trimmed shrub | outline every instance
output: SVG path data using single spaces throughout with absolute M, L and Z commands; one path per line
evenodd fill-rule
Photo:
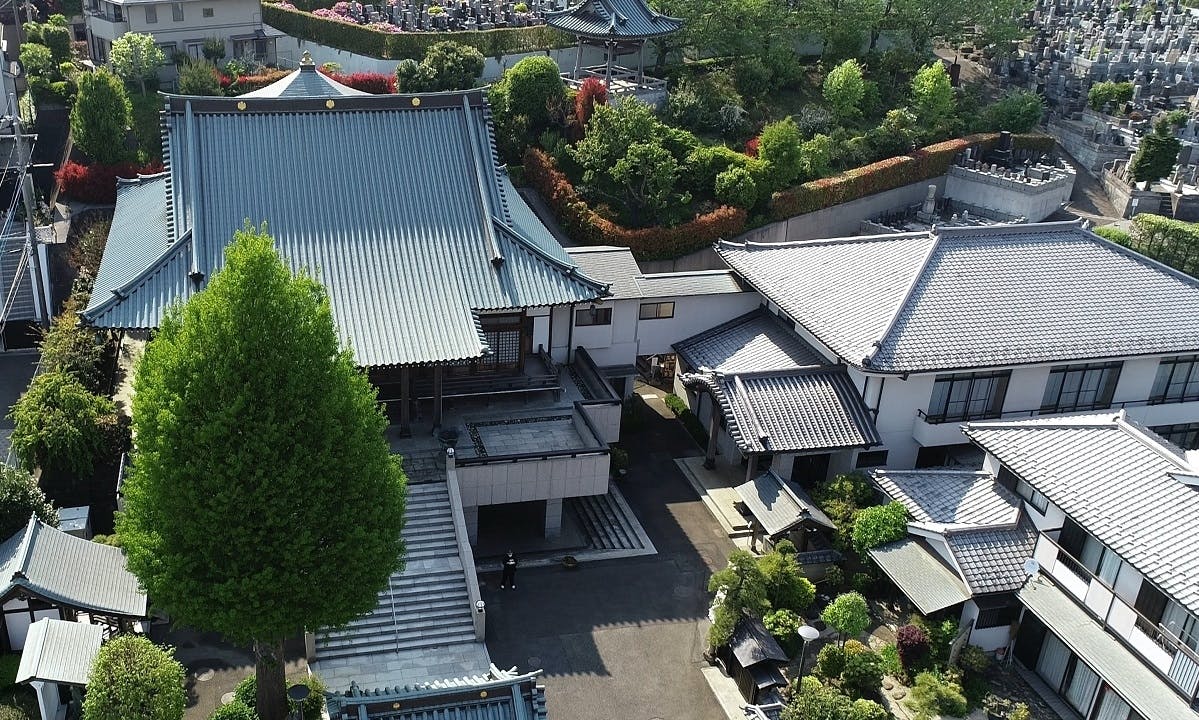
M 219 707 L 209 716 L 208 720 L 259 720 L 257 715 L 254 710 L 240 701 L 235 700 Z
M 805 624 L 803 619 L 797 613 L 785 608 L 770 612 L 763 617 L 763 624 L 788 655 L 793 655 L 798 646 L 799 641 L 798 632 L 799 628 Z
M 581 128 L 585 128 L 593 113 L 595 106 L 608 104 L 608 89 L 598 78 L 588 77 L 582 84 L 574 98 L 574 123 Z
M 855 592 L 839 594 L 824 610 L 821 614 L 821 619 L 839 633 L 843 640 L 855 638 L 868 628 L 871 620 L 867 604 L 863 596 Z
M 857 471 L 835 475 L 832 479 L 820 484 L 815 493 L 817 501 L 822 504 L 837 501 L 845 502 L 855 507 L 864 507 L 874 504 L 876 495 L 868 477 L 864 472 Z
M 747 209 L 756 204 L 759 192 L 756 184 L 749 170 L 744 167 L 732 167 L 718 174 L 715 179 L 714 188 L 714 195 L 717 201 L 724 204 Z
M 182 720 L 187 699 L 184 668 L 174 657 L 172 648 L 159 647 L 145 637 L 133 635 L 120 635 L 104 644 L 91 665 L 82 714 L 83 720 L 127 720 L 134 717 L 143 720 Z
M 215 66 L 211 62 L 195 61 L 190 61 L 179 68 L 178 87 L 180 94 L 199 96 L 222 96 L 221 75 Z
M 1095 232 L 1108 239 L 1126 246 L 1157 261 L 1193 276 L 1199 275 L 1199 224 L 1186 222 L 1151 214 L 1143 213 L 1133 217 L 1130 233 L 1123 238 L 1108 230 L 1106 234 L 1098 232 L 1105 228 L 1097 228 Z
M 697 417 L 676 394 L 668 394 L 663 400 L 668 407 L 682 423 L 684 427 L 700 446 L 706 448 L 709 435 Z
M 851 640 L 846 642 L 846 650 L 844 667 L 841 674 L 842 687 L 853 697 L 858 698 L 865 696 L 873 697 L 878 695 L 883 677 L 883 663 L 878 654 L 861 644 Z
M 63 371 L 48 371 L 38 375 L 14 405 L 11 414 L 14 424 L 11 440 L 12 449 L 26 468 L 51 467 L 82 475 L 89 475 L 93 470 L 95 458 L 106 448 L 105 418 L 116 414 L 116 409 L 111 400 L 92 393 L 73 376 Z
M 853 527 L 853 544 L 856 551 L 864 558 L 868 557 L 869 550 L 903 538 L 907 532 L 907 510 L 901 503 L 892 502 L 885 505 L 863 508 L 856 516 Z
M 334 81 L 360 91 L 372 94 L 392 94 L 396 92 L 396 77 L 385 73 L 365 72 L 358 72 L 347 74 L 327 70 L 322 66 L 320 71 Z
M 969 708 L 961 687 L 956 683 L 944 680 L 930 672 L 921 672 L 917 676 L 910 693 L 910 698 L 906 704 L 917 711 L 931 715 L 939 715 L 955 717 L 963 717 Z
M 829 680 L 839 678 L 845 667 L 846 659 L 846 652 L 841 646 L 830 644 L 823 647 L 818 653 L 814 672 L 823 679 Z
M 253 710 L 256 706 L 257 692 L 256 679 L 256 675 L 250 675 L 238 683 L 233 691 L 234 697 L 234 702 L 240 703 Z
M 1110 226 L 1104 226 L 1092 228 L 1092 232 L 1107 240 L 1121 245 L 1130 246 L 1132 236 L 1131 234 L 1117 227 L 1108 225 Z
M 901 627 L 897 632 L 896 650 L 903 672 L 910 677 L 925 667 L 930 655 L 930 642 L 928 636 L 920 627 L 911 624 Z
M 888 710 L 878 703 L 871 700 L 863 699 L 856 699 L 853 704 L 847 720 L 891 720 L 893 716 Z
M 975 645 L 967 644 L 962 648 L 957 660 L 960 667 L 970 672 L 978 674 L 986 672 L 989 668 L 991 664 L 991 659 L 989 655 L 979 647 Z
M 84 202 L 98 204 L 112 204 L 116 202 L 117 178 L 134 179 L 140 174 L 154 174 L 162 171 L 161 162 L 139 167 L 137 164 L 129 162 L 112 165 L 96 164 L 84 165 L 69 160 L 54 173 L 62 191 L 67 197 Z
M 222 78 L 222 84 L 228 96 L 238 96 L 267 86 L 289 75 L 289 70 L 265 68 L 259 74 L 247 75 L 240 75 L 232 79 Z

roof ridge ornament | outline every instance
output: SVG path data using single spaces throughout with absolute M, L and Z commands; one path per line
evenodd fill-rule
M 301 71 L 311 72 L 315 71 L 315 63 L 309 51 L 308 50 L 304 50 L 301 56 L 299 64 Z

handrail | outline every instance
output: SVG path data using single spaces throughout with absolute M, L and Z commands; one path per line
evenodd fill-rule
M 607 396 L 608 400 L 614 399 L 618 401 L 621 400 L 615 391 L 600 372 L 598 366 L 585 348 L 581 346 L 575 349 L 576 364 L 590 372 L 599 387 Z
M 453 448 L 448 448 L 446 452 L 446 479 L 453 518 L 455 537 L 466 581 L 476 640 L 485 641 L 485 607 L 482 602 L 478 581 L 474 557 L 464 519 L 464 511 L 456 471 L 455 452 Z
M 1197 402 L 1193 400 L 1169 401 L 1149 398 L 1140 400 L 1113 402 L 1103 407 L 1095 407 L 1089 408 L 1083 407 L 1067 410 L 1061 410 L 1054 408 L 1043 408 L 1023 410 L 1004 411 L 997 414 L 989 414 L 975 418 L 954 418 L 950 419 L 935 415 L 931 415 L 924 409 L 918 408 L 915 414 L 930 424 L 939 424 L 949 422 L 969 422 L 975 420 L 987 420 L 1060 415 L 1089 412 L 1106 412 L 1126 408 L 1181 404 L 1187 402 Z

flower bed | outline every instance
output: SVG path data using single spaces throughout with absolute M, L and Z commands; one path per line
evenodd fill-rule
M 574 45 L 570 37 L 545 25 L 502 28 L 478 31 L 428 32 L 405 32 L 387 23 L 360 25 L 332 8 L 318 8 L 309 13 L 289 3 L 262 3 L 262 21 L 293 37 L 380 59 L 422 59 L 429 46 L 441 41 L 450 40 L 476 48 L 486 57 L 491 57 L 549 50 Z
M 565 231 L 574 239 L 589 245 L 613 245 L 629 247 L 638 260 L 673 259 L 709 246 L 720 239 L 734 237 L 745 229 L 747 217 L 745 210 L 723 206 L 674 227 L 626 228 L 600 216 L 581 198 L 565 174 L 558 169 L 554 160 L 540 149 L 530 148 L 524 155 L 524 176 L 547 202 Z

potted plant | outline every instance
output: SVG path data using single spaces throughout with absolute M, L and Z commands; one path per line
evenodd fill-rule
M 988 693 L 983 700 L 983 708 L 990 720 L 1009 720 L 1010 714 L 1013 710 L 1014 704 L 1010 699 L 998 696 L 992 693 Z

